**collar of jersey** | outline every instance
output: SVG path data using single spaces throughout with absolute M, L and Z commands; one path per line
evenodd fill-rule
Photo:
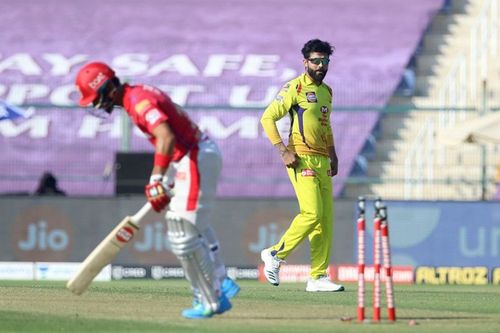
M 304 74 L 303 72 L 301 81 L 305 83 L 303 84 L 310 86 L 308 85 L 313 85 L 317 87 L 320 87 L 324 85 L 324 83 L 323 81 L 320 85 L 316 85 L 310 77 L 305 73 Z

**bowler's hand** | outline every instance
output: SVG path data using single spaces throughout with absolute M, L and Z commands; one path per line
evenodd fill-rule
M 162 183 L 158 181 L 145 185 L 145 192 L 147 199 L 150 203 L 153 209 L 157 212 L 159 212 L 166 208 L 166 206 L 170 203 L 171 197 L 170 193 L 166 190 Z
M 328 175 L 331 177 L 336 176 L 338 172 L 338 159 L 336 156 L 332 158 L 330 158 L 330 170 L 328 171 Z
M 281 156 L 282 160 L 286 167 L 293 168 L 297 167 L 299 162 L 299 158 L 297 154 L 296 153 L 292 151 L 287 150 L 283 152 L 282 151 Z

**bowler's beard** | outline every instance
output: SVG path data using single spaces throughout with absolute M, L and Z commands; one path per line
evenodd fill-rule
M 307 67 L 307 74 L 316 82 L 320 84 L 323 80 L 326 75 L 327 71 L 326 69 L 316 70 L 314 70 L 309 67 Z

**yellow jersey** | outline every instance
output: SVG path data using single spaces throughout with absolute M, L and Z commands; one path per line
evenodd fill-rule
M 327 84 L 323 83 L 318 85 L 305 73 L 286 83 L 273 101 L 266 109 L 261 118 L 261 123 L 266 134 L 273 145 L 283 141 L 276 127 L 276 122 L 288 114 L 291 118 L 290 130 L 287 148 L 299 154 L 312 155 L 321 155 L 329 157 L 329 147 L 334 146 L 332 129 L 330 123 L 330 116 L 332 108 L 332 90 Z

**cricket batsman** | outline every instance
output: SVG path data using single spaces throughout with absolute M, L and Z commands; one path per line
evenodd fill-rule
M 122 107 L 136 126 L 143 132 L 154 147 L 154 161 L 149 183 L 145 185 L 145 195 L 155 212 L 164 212 L 168 231 L 168 238 L 173 252 L 179 260 L 191 285 L 194 296 L 192 307 L 182 311 L 183 317 L 191 319 L 206 318 L 229 311 L 232 306 L 229 300 L 239 292 L 239 286 L 227 276 L 225 267 L 220 257 L 218 240 L 210 223 L 212 209 L 216 195 L 216 189 L 222 164 L 221 154 L 216 144 L 205 134 L 200 131 L 198 127 L 178 105 L 174 104 L 168 96 L 155 87 L 140 84 L 136 85 L 122 84 L 111 67 L 101 62 L 91 62 L 84 65 L 79 71 L 76 78 L 76 85 L 81 95 L 79 103 L 83 107 L 91 105 L 96 109 L 102 110 L 107 114 L 111 114 L 115 106 Z M 175 196 L 171 193 L 175 182 Z
M 311 292 L 326 291 L 343 291 L 344 287 L 332 282 L 327 275 L 333 232 L 333 216 L 332 177 L 338 173 L 338 162 L 330 120 L 332 108 L 332 89 L 323 82 L 327 72 L 333 50 L 328 42 L 315 39 L 307 42 L 302 49 L 304 73 L 285 84 L 275 99 L 264 112 L 261 118 L 261 123 L 266 134 L 271 142 L 276 148 L 287 171 L 299 203 L 300 211 L 278 243 L 261 252 L 266 279 L 275 286 L 279 286 L 279 269 L 285 258 L 307 237 L 310 243 L 311 261 L 311 276 L 307 283 L 306 290 Z M 287 145 L 284 144 L 276 125 L 277 121 L 287 115 L 291 117 L 291 125 Z

